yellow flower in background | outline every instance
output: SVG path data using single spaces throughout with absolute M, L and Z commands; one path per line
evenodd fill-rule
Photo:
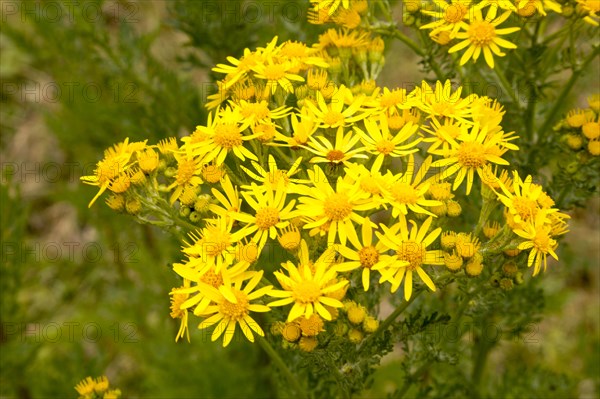
M 354 222 L 360 224 L 364 223 L 364 217 L 359 215 L 358 212 L 371 209 L 375 206 L 366 197 L 365 193 L 360 193 L 355 187 L 346 185 L 341 178 L 337 179 L 335 191 L 327 180 L 327 175 L 316 165 L 313 170 L 308 170 L 309 179 L 314 187 L 298 186 L 299 200 L 299 204 L 293 216 L 305 217 L 309 221 L 304 225 L 304 229 L 310 229 L 329 224 L 328 231 L 328 243 L 333 244 L 338 235 L 341 243 L 345 244 L 348 236 L 356 236 Z
M 594 26 L 599 26 L 600 22 L 600 0 L 577 0 L 577 4 L 585 11 L 589 14 L 583 18 L 585 22 Z
M 267 286 L 254 290 L 260 281 L 264 273 L 262 270 L 255 273 L 253 277 L 247 282 L 243 289 L 241 279 L 229 285 L 223 285 L 217 289 L 207 284 L 199 283 L 201 291 L 213 302 L 199 314 L 207 318 L 201 322 L 198 328 L 203 329 L 217 324 L 211 336 L 211 340 L 216 341 L 223 334 L 223 347 L 227 346 L 231 341 L 238 325 L 248 340 L 254 342 L 254 333 L 264 337 L 264 332 L 257 322 L 250 316 L 250 312 L 267 312 L 271 310 L 268 306 L 251 302 L 271 292 L 272 286 Z
M 344 9 L 350 9 L 350 0 L 309 0 L 315 9 L 328 9 L 328 15 L 333 15 L 340 6 Z
M 357 185 L 358 190 L 363 192 L 376 208 L 382 206 L 386 209 L 387 200 L 384 197 L 385 190 L 388 186 L 393 177 L 389 171 L 384 175 L 381 174 L 380 170 L 382 166 L 382 159 L 376 159 L 370 169 L 367 169 L 364 165 L 351 163 L 345 168 L 345 172 L 344 181 L 351 185 Z
M 362 153 L 365 147 L 354 148 L 360 139 L 360 135 L 354 134 L 351 130 L 344 136 L 344 129 L 341 125 L 337 130 L 335 140 L 335 144 L 332 145 L 330 141 L 325 136 L 310 136 L 308 146 L 302 147 L 317 155 L 310 160 L 311 163 L 328 163 L 330 166 L 347 165 L 351 159 L 359 158 L 360 159 L 368 159 L 367 155 Z
M 170 203 L 172 204 L 180 198 L 186 189 L 194 189 L 203 183 L 201 176 L 201 158 L 195 157 L 189 146 L 185 146 L 182 153 L 174 153 L 175 158 L 177 161 L 177 171 L 174 182 L 167 188 L 170 190 L 175 189 L 170 198 Z
M 381 242 L 373 243 L 373 231 L 370 220 L 365 220 L 362 226 L 361 241 L 356 240 L 351 236 L 349 240 L 354 249 L 344 245 L 337 247 L 337 251 L 347 260 L 335 266 L 337 272 L 346 272 L 354 270 L 358 268 L 362 268 L 361 274 L 364 291 L 368 291 L 370 283 L 371 270 L 380 270 L 386 265 L 382 262 L 386 259 L 387 248 Z
M 280 271 L 274 273 L 283 290 L 272 290 L 269 295 L 276 298 L 283 298 L 267 304 L 272 307 L 289 305 L 293 303 L 287 318 L 288 323 L 302 316 L 309 318 L 312 314 L 316 313 L 326 320 L 332 320 L 331 312 L 325 307 L 340 308 L 344 306 L 340 300 L 334 298 L 335 292 L 343 288 L 348 284 L 347 280 L 336 281 L 337 277 L 337 271 L 332 265 L 335 259 L 335 247 L 329 247 L 314 263 L 312 269 L 306 265 L 296 266 L 290 262 L 282 265 L 287 273 Z
M 431 118 L 435 117 L 442 118 L 450 118 L 459 120 L 463 122 L 467 122 L 467 118 L 470 114 L 470 98 L 461 98 L 462 89 L 461 85 L 453 92 L 452 84 L 450 80 L 446 80 L 443 84 L 440 80 L 435 83 L 435 88 L 432 88 L 427 82 L 423 81 L 420 87 L 416 88 L 413 93 L 415 105 Z
M 433 154 L 438 150 L 447 151 L 451 148 L 450 143 L 447 138 L 450 138 L 456 140 L 460 137 L 468 133 L 469 126 L 467 123 L 446 118 L 443 119 L 443 124 L 439 121 L 437 117 L 432 117 L 429 126 L 423 126 L 422 130 L 432 136 L 423 138 L 423 142 L 431 143 L 427 151 Z
M 239 241 L 240 237 L 232 233 L 233 223 L 233 219 L 218 218 L 213 220 L 206 220 L 206 226 L 199 232 L 189 234 L 193 243 L 186 243 L 182 250 L 183 253 L 190 257 L 188 265 L 202 271 L 206 268 L 215 267 L 218 273 L 224 267 L 228 266 L 232 263 L 233 245 Z
M 119 389 L 109 389 L 110 384 L 108 379 L 106 376 L 102 376 L 95 379 L 89 376 L 77 384 L 75 388 L 79 395 L 79 399 L 116 399 L 120 398 L 122 393 Z
M 298 63 L 290 61 L 286 61 L 279 63 L 274 62 L 272 59 L 267 59 L 267 63 L 255 65 L 252 69 L 255 73 L 255 78 L 266 80 L 266 84 L 272 94 L 274 94 L 279 86 L 287 92 L 293 93 L 294 89 L 294 86 L 292 82 L 304 82 L 304 78 L 296 73 L 298 67 Z
M 438 228 L 429 233 L 429 229 L 432 223 L 432 217 L 428 217 L 419 228 L 415 221 L 410 221 L 412 228 L 408 228 L 406 216 L 401 215 L 399 222 L 390 228 L 380 224 L 384 234 L 376 233 L 384 245 L 395 252 L 395 256 L 392 256 L 387 265 L 388 269 L 379 281 L 391 281 L 391 292 L 395 292 L 404 280 L 404 296 L 407 301 L 411 298 L 413 283 L 413 271 L 417 274 L 430 290 L 435 291 L 436 287 L 431 279 L 423 269 L 422 265 L 444 265 L 444 252 L 440 250 L 428 250 L 427 247 L 433 243 L 441 233 L 442 229 Z
M 489 9 L 485 19 L 484 19 L 480 8 L 473 8 L 473 16 L 464 32 L 460 32 L 456 34 L 456 39 L 462 39 L 462 41 L 450 48 L 448 52 L 453 53 L 467 48 L 460 60 L 460 65 L 464 65 L 472 58 L 475 62 L 483 52 L 486 63 L 490 68 L 494 68 L 494 60 L 493 55 L 502 56 L 506 55 L 499 48 L 516 49 L 516 45 L 500 37 L 520 30 L 518 27 L 506 28 L 496 28 L 507 19 L 511 14 L 510 10 L 505 12 L 496 18 L 497 8 L 492 6 Z

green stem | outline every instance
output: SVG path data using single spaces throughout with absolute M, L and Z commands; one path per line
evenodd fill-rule
M 600 52 L 600 46 L 594 48 L 592 52 L 584 60 L 579 68 L 573 70 L 571 77 L 564 86 L 558 97 L 554 103 L 554 105 L 551 110 L 547 113 L 547 117 L 538 132 L 538 136 L 540 139 L 540 144 L 543 143 L 548 135 L 546 132 L 550 129 L 556 118 L 560 116 L 560 112 L 564 104 L 563 104 L 566 98 L 577 81 L 582 74 L 582 72 Z
M 498 78 L 500 83 L 503 88 L 509 95 L 511 99 L 515 104 L 516 108 L 520 108 L 520 103 L 518 98 L 510 83 L 507 79 L 503 72 L 497 64 L 496 66 L 493 70 Z
M 259 344 L 262 348 L 270 357 L 273 361 L 279 367 L 281 371 L 286 377 L 297 392 L 298 397 L 305 398 L 309 397 L 298 381 L 294 376 L 284 361 L 280 356 L 265 338 L 258 336 L 257 339 Z
M 483 337 L 479 337 L 479 341 L 476 346 L 476 356 L 473 364 L 472 377 L 472 384 L 474 391 L 474 397 L 481 397 L 480 391 L 481 379 L 483 375 L 484 370 L 488 355 L 493 346 L 493 344 L 489 341 Z

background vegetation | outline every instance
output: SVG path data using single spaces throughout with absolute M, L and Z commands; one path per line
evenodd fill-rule
M 105 147 L 124 139 L 157 141 L 166 136 L 188 134 L 207 117 L 202 102 L 215 86 L 210 68 L 230 55 L 239 56 L 244 49 L 266 44 L 276 31 L 282 39 L 315 41 L 320 28 L 306 24 L 306 2 L 238 1 L 79 1 L 77 6 L 68 1 L 2 1 L 0 44 L 2 183 L 0 187 L 1 234 L 0 397 L 35 398 L 75 397 L 74 385 L 86 376 L 106 375 L 128 398 L 143 397 L 180 398 L 205 397 L 226 398 L 282 396 L 281 379 L 258 346 L 236 341 L 225 350 L 194 332 L 191 344 L 173 342 L 179 325 L 168 317 L 168 290 L 178 283 L 168 264 L 178 258 L 178 243 L 159 230 L 134 224 L 99 203 L 90 211 L 86 207 L 95 190 L 79 184 L 79 176 L 90 174 Z M 532 293 L 542 293 L 510 306 L 541 311 L 524 337 L 505 339 L 494 348 L 485 381 L 499 397 L 598 397 L 600 390 L 599 202 L 597 196 L 574 214 L 566 245 L 561 245 L 560 264 L 553 263 Z M 398 346 L 384 360 L 372 377 L 372 387 L 359 396 L 380 398 L 403 388 L 419 350 Z M 420 69 L 415 58 L 400 42 L 389 45 L 388 64 L 380 83 L 393 87 L 434 76 Z M 451 397 L 461 383 L 460 359 L 449 357 L 431 363 L 436 375 L 446 379 L 446 391 L 428 392 L 433 397 Z M 585 106 L 585 97 L 598 89 L 598 74 L 591 74 L 573 90 L 572 106 Z M 448 331 L 429 319 L 434 329 L 423 335 L 423 345 L 435 345 L 449 339 Z M 420 315 L 412 313 L 410 323 L 418 323 Z M 397 18 L 401 19 L 402 4 L 396 4 Z M 436 297 L 443 309 L 443 292 Z M 427 371 L 418 378 L 431 378 Z M 471 306 L 491 306 L 474 302 Z

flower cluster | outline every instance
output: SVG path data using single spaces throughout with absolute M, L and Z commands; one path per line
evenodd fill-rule
M 354 328 L 349 340 L 359 343 L 363 333 L 377 330 L 377 320 L 366 317 L 360 304 L 343 306 L 351 287 L 368 292 L 384 284 L 393 294 L 402 286 L 404 300 L 411 300 L 414 284 L 422 284 L 434 292 L 442 269 L 464 270 L 469 277 L 481 275 L 487 258 L 507 250 L 529 251 L 526 263 L 538 273 L 548 254 L 556 258 L 557 236 L 566 232 L 565 215 L 557 210 L 552 199 L 529 177 L 521 179 L 515 170 L 509 180 L 507 167 L 518 136 L 502 128 L 503 106 L 488 97 L 475 95 L 462 96 L 462 87 L 453 87 L 451 81 L 422 84 L 411 89 L 379 87 L 373 82 L 382 64 L 383 41 L 363 31 L 329 29 L 312 47 L 300 42 L 274 40 L 257 50 L 246 49 L 239 59 L 228 57 L 229 64 L 219 64 L 214 70 L 225 75 L 216 94 L 210 96 L 208 121 L 180 140 L 168 139 L 155 145 L 125 141 L 108 150 L 92 175 L 81 179 L 100 188 L 92 203 L 106 188 L 113 193 L 107 201 L 111 208 L 133 214 L 140 220 L 184 234 L 181 260 L 172 267 L 183 283 L 171 291 L 171 317 L 182 320 L 176 339 L 189 335 L 188 325 L 191 315 L 200 318 L 199 329 L 212 328 L 212 340 L 222 339 L 226 347 L 239 329 L 250 342 L 265 334 L 261 325 L 271 314 L 284 339 L 309 352 L 317 346 L 319 336 L 344 308 L 350 322 L 363 328 Z M 437 33 L 450 32 L 466 40 L 453 47 L 454 52 L 471 44 L 463 60 L 483 53 L 489 64 L 497 45 L 507 44 L 493 35 L 505 32 L 494 28 L 510 14 L 509 10 L 497 19 L 482 20 L 480 5 L 474 17 L 449 28 L 447 24 L 430 25 Z M 362 13 L 365 2 L 352 1 L 315 1 L 313 13 L 324 20 L 349 21 Z M 484 198 L 478 225 L 473 233 L 455 232 L 450 221 L 460 216 L 467 201 L 474 203 Z M 491 223 L 491 206 L 502 204 L 506 209 L 502 228 Z M 474 46 L 469 28 L 495 37 L 493 42 L 476 41 Z
M 109 389 L 109 379 L 105 376 L 94 379 L 91 377 L 87 377 L 76 385 L 75 388 L 79 395 L 79 399 L 117 399 L 121 397 L 121 391 L 118 389 Z

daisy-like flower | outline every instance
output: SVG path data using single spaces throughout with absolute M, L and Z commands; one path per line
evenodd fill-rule
M 275 189 L 268 188 L 264 190 L 253 184 L 251 191 L 242 192 L 242 196 L 255 212 L 254 216 L 244 212 L 237 213 L 232 217 L 247 225 L 233 235 L 237 238 L 242 238 L 254 234 L 252 241 L 258 244 L 259 253 L 261 252 L 268 238 L 276 239 L 277 235 L 277 229 L 281 229 L 289 224 L 288 220 L 293 217 L 292 210 L 297 201 L 293 200 L 286 204 L 286 196 L 287 192 L 284 188 L 284 183 L 282 179 Z
M 453 191 L 459 187 L 466 177 L 467 181 L 466 194 L 470 193 L 474 179 L 475 172 L 483 179 L 483 168 L 490 163 L 502 165 L 509 165 L 507 161 L 500 157 L 503 154 L 509 149 L 514 150 L 519 148 L 517 146 L 508 142 L 503 132 L 499 132 L 494 134 L 489 135 L 487 127 L 481 128 L 479 124 L 475 123 L 467 135 L 460 136 L 461 142 L 455 140 L 450 137 L 446 136 L 446 138 L 451 145 L 451 149 L 447 151 L 439 150 L 432 153 L 445 156 L 445 159 L 438 160 L 431 165 L 435 167 L 449 166 L 440 174 L 443 180 L 457 174 L 453 184 Z
M 577 0 L 578 5 L 585 11 L 589 14 L 583 18 L 585 22 L 594 26 L 598 26 L 600 23 L 600 2 L 597 0 Z
M 259 64 L 253 67 L 252 69 L 255 73 L 254 77 L 259 79 L 266 80 L 266 84 L 270 89 L 273 95 L 279 86 L 289 93 L 293 93 L 294 89 L 293 81 L 298 82 L 304 82 L 304 77 L 291 72 L 298 68 L 297 62 L 286 61 L 282 62 L 274 62 L 273 59 L 269 58 L 266 63 Z
M 302 316 L 309 318 L 312 314 L 316 313 L 326 320 L 332 320 L 332 315 L 326 307 L 339 308 L 343 307 L 342 301 L 334 298 L 335 292 L 343 288 L 348 284 L 347 280 L 336 281 L 337 277 L 337 270 L 331 265 L 335 258 L 335 249 L 330 246 L 314 263 L 312 269 L 307 265 L 296 266 L 290 262 L 282 265 L 287 273 L 280 271 L 274 273 L 283 290 L 274 290 L 269 293 L 271 297 L 282 298 L 267 305 L 272 307 L 288 305 L 294 303 L 288 315 L 287 322 L 290 322 Z
M 386 87 L 384 87 L 382 93 L 376 97 L 377 103 L 377 108 L 388 115 L 394 115 L 398 114 L 398 110 L 403 110 L 412 108 L 412 98 L 406 94 L 406 89 L 400 88 L 390 90 Z
M 105 150 L 104 155 L 104 159 L 98 162 L 93 176 L 83 176 L 80 178 L 83 183 L 100 187 L 98 192 L 88 205 L 90 208 L 100 195 L 110 187 L 117 178 L 125 173 L 133 164 L 131 161 L 132 156 L 136 151 L 140 151 L 146 147 L 146 141 L 129 143 L 129 139 L 127 138 L 122 142 L 117 144 L 112 147 Z
M 363 121 L 367 132 L 355 126 L 354 128 L 357 132 L 367 151 L 376 156 L 376 160 L 382 160 L 386 157 L 399 157 L 417 152 L 416 146 L 422 139 L 419 137 L 415 137 L 418 127 L 410 122 L 406 125 L 394 135 L 391 134 L 388 125 L 388 120 L 386 115 L 382 114 L 379 118 L 379 124 L 372 118 L 367 118 Z M 414 137 L 414 141 L 406 142 Z
M 471 58 L 476 62 L 482 52 L 486 62 L 490 68 L 494 68 L 494 61 L 493 54 L 500 56 L 506 55 L 499 48 L 516 49 L 516 45 L 500 37 L 520 30 L 520 27 L 505 28 L 499 29 L 498 26 L 502 23 L 510 16 L 511 12 L 507 11 L 496 18 L 497 7 L 490 7 L 488 11 L 485 20 L 482 15 L 481 8 L 476 7 L 472 9 L 473 11 L 473 16 L 468 26 L 464 32 L 460 32 L 456 34 L 456 38 L 463 40 L 450 48 L 448 52 L 453 53 L 467 48 L 460 60 L 460 65 L 466 64 Z
M 361 153 L 364 147 L 354 148 L 360 139 L 359 135 L 350 131 L 344 136 L 344 129 L 341 125 L 337 130 L 336 134 L 335 145 L 332 145 L 328 139 L 322 136 L 311 136 L 308 145 L 302 147 L 317 155 L 310 160 L 311 163 L 327 163 L 332 166 L 337 166 L 341 164 L 347 165 L 350 160 L 355 158 L 366 159 L 369 157 L 365 154 Z
M 254 160 L 258 160 L 254 154 L 244 147 L 244 142 L 254 138 L 258 135 L 243 135 L 243 131 L 249 126 L 249 122 L 245 121 L 239 110 L 232 110 L 231 107 L 227 107 L 219 109 L 213 119 L 211 114 L 206 127 L 199 126 L 198 130 L 205 134 L 207 139 L 193 146 L 194 152 L 202 157 L 202 162 L 207 163 L 213 160 L 218 164 L 222 164 L 230 151 L 243 161 L 246 157 Z
M 382 206 L 386 209 L 387 202 L 384 197 L 384 193 L 390 182 L 393 178 L 388 170 L 386 175 L 382 175 L 380 171 L 383 159 L 379 158 L 375 160 L 369 171 L 364 165 L 349 163 L 345 169 L 345 173 L 344 180 L 350 185 L 356 185 L 359 190 L 365 193 L 372 202 L 376 208 Z
M 422 213 L 433 216 L 435 215 L 422 207 L 430 207 L 442 205 L 440 201 L 426 199 L 425 196 L 429 188 L 431 179 L 426 179 L 432 161 L 431 157 L 426 158 L 417 172 L 415 174 L 415 162 L 414 157 L 411 153 L 407 165 L 407 169 L 405 173 L 394 177 L 387 188 L 385 195 L 387 202 L 393 206 L 393 216 L 396 217 L 400 214 L 406 215 L 410 210 L 416 213 Z
M 420 27 L 420 29 L 432 29 L 429 36 L 434 36 L 443 31 L 449 32 L 451 38 L 455 36 L 460 28 L 466 25 L 464 21 L 469 18 L 469 12 L 472 0 L 454 0 L 448 3 L 443 0 L 434 0 L 434 2 L 437 7 L 436 11 L 421 10 L 422 13 L 433 17 L 435 20 Z
M 234 112 L 238 110 L 243 119 L 252 127 L 256 126 L 257 124 L 270 122 L 271 120 L 283 118 L 289 114 L 291 109 L 290 107 L 281 106 L 270 110 L 268 102 L 264 100 L 254 102 L 243 100 L 238 101 L 240 102 L 232 101 L 229 102 Z
M 554 252 L 558 245 L 556 241 L 552 236 L 552 226 L 547 223 L 548 217 L 546 209 L 537 213 L 535 218 L 527 223 L 521 228 L 513 230 L 515 234 L 526 240 L 516 247 L 520 250 L 531 250 L 528 257 L 528 267 L 534 266 L 533 276 L 538 274 L 543 263 L 544 271 L 547 269 L 547 254 L 551 255 L 554 259 L 558 260 L 558 255 Z
M 560 4 L 552 0 L 516 0 L 517 14 L 524 17 L 528 17 L 533 15 L 537 11 L 540 15 L 545 16 L 547 15 L 546 9 L 550 10 L 557 13 L 562 13 L 562 8 Z
M 435 291 L 436 287 L 431 279 L 423 269 L 422 265 L 444 265 L 444 252 L 440 250 L 428 250 L 427 247 L 435 241 L 443 230 L 439 228 L 429 232 L 432 221 L 432 217 L 427 218 L 419 228 L 415 222 L 411 220 L 412 227 L 409 232 L 406 217 L 402 214 L 398 223 L 390 228 L 382 224 L 383 234 L 376 233 L 383 244 L 396 253 L 391 258 L 388 265 L 390 270 L 383 276 L 382 280 L 391 282 L 391 292 L 395 292 L 404 279 L 404 298 L 408 301 L 412 295 L 413 279 L 413 272 L 416 272 L 430 290 Z
M 381 242 L 373 243 L 373 232 L 370 220 L 365 220 L 362 226 L 362 230 L 361 241 L 355 240 L 351 237 L 349 240 L 354 249 L 344 245 L 337 247 L 337 251 L 347 260 L 335 266 L 338 272 L 346 272 L 354 270 L 358 268 L 362 268 L 362 282 L 364 290 L 368 291 L 370 283 L 371 274 L 371 270 L 379 270 L 385 267 L 386 253 L 388 250 Z
M 353 222 L 364 223 L 364 218 L 356 212 L 368 210 L 374 207 L 373 203 L 367 199 L 365 194 L 358 191 L 355 187 L 347 186 L 340 177 L 337 181 L 335 190 L 330 185 L 324 172 L 316 165 L 313 170 L 308 170 L 309 179 L 314 187 L 302 186 L 298 185 L 299 203 L 293 216 L 306 217 L 309 221 L 303 227 L 307 229 L 313 229 L 329 223 L 328 236 L 328 242 L 332 245 L 339 234 L 341 244 L 345 244 L 348 236 L 353 236 L 357 239 Z
M 174 153 L 175 158 L 177 161 L 177 172 L 175 176 L 175 181 L 167 188 L 170 190 L 175 189 L 170 198 L 170 203 L 172 204 L 181 197 L 184 191 L 190 188 L 195 188 L 203 183 L 201 176 L 201 163 L 200 158 L 194 156 L 190 146 L 182 146 L 182 153 Z
M 430 117 L 447 118 L 451 118 L 466 122 L 467 118 L 470 114 L 470 100 L 467 98 L 461 98 L 462 88 L 460 86 L 452 93 L 452 84 L 449 79 L 442 84 L 441 80 L 436 82 L 434 90 L 427 82 L 423 81 L 421 87 L 417 87 L 412 94 L 415 98 L 415 105 Z
M 196 268 L 201 271 L 214 266 L 217 273 L 224 267 L 229 266 L 232 262 L 233 245 L 239 240 L 239 236 L 234 236 L 231 232 L 233 225 L 233 220 L 226 220 L 221 218 L 213 220 L 207 220 L 206 226 L 198 233 L 189 233 L 193 243 L 188 243 L 183 247 L 182 252 L 190 257 L 189 266 Z
M 544 193 L 541 186 L 533 183 L 532 175 L 527 176 L 523 181 L 517 172 L 513 171 L 512 187 L 509 187 L 498 179 L 496 183 L 500 187 L 501 192 L 496 191 L 498 198 L 504 205 L 507 208 L 506 217 L 508 225 L 514 230 L 528 223 L 533 224 L 536 219 L 539 212 L 544 208 L 546 216 L 559 211 L 551 206 L 555 205 L 551 198 Z M 549 218 L 546 223 L 550 222 Z
M 277 141 L 283 142 L 285 144 L 270 144 L 276 146 L 283 146 L 290 147 L 293 149 L 297 148 L 308 143 L 309 139 L 318 128 L 318 124 L 307 107 L 301 108 L 299 113 L 291 113 L 291 125 L 292 137 L 276 132 L 275 139 Z
M 309 0 L 315 9 L 327 9 L 329 16 L 333 15 L 338 9 L 340 6 L 344 9 L 350 9 L 350 0 Z
M 298 178 L 293 180 L 292 176 L 297 172 L 302 161 L 302 157 L 300 157 L 290 166 L 288 170 L 283 169 L 279 169 L 277 164 L 273 156 L 269 154 L 268 163 L 268 171 L 263 168 L 258 162 L 252 162 L 252 164 L 257 173 L 255 173 L 248 168 L 240 166 L 244 172 L 254 180 L 260 183 L 259 189 L 264 190 L 276 190 L 281 182 L 283 182 L 283 189 L 287 192 L 293 191 L 293 184 L 299 182 Z M 245 185 L 247 186 L 242 186 L 243 189 L 251 189 L 251 186 Z
M 264 337 L 264 332 L 257 322 L 250 316 L 250 312 L 267 312 L 271 310 L 269 306 L 251 302 L 270 293 L 272 289 L 271 285 L 255 290 L 263 275 L 262 269 L 254 275 L 242 289 L 243 280 L 238 280 L 229 285 L 223 285 L 217 289 L 207 284 L 199 283 L 202 291 L 213 303 L 205 308 L 199 315 L 208 317 L 200 323 L 198 328 L 203 329 L 217 324 L 212 333 L 211 340 L 216 341 L 223 334 L 223 346 L 226 347 L 231 341 L 238 324 L 243 333 L 250 342 L 254 342 L 254 336 L 252 332 Z
M 468 126 L 465 122 L 444 118 L 442 124 L 436 117 L 432 117 L 429 126 L 423 126 L 422 130 L 432 136 L 424 138 L 423 141 L 431 144 L 427 152 L 433 153 L 440 148 L 444 151 L 448 151 L 450 148 L 450 144 L 446 138 L 447 137 L 457 140 L 459 137 L 468 133 Z
M 366 116 L 365 112 L 361 112 L 361 107 L 365 97 L 352 98 L 351 91 L 342 84 L 334 93 L 328 105 L 320 91 L 316 93 L 317 101 L 316 105 L 311 101 L 307 101 L 306 103 L 320 127 L 331 128 L 342 127 L 362 119 Z M 350 98 L 349 106 L 344 109 L 347 98 Z

